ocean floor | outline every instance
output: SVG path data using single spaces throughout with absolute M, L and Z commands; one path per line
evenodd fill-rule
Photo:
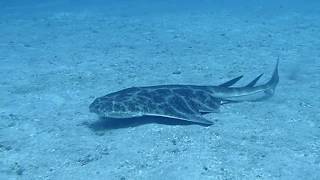
M 6 7 L 0 17 L 0 179 L 7 180 L 21 179 L 26 180 L 104 179 L 113 180 L 150 180 L 179 179 L 184 180 L 269 179 L 320 179 L 320 98 L 319 94 L 320 82 L 320 15 L 299 11 L 267 12 L 258 16 L 251 14 L 263 12 L 258 8 L 251 11 L 233 11 L 226 8 L 218 10 L 180 11 L 164 10 L 126 14 L 99 11 L 59 10 L 24 15 L 16 4 L 13 8 Z M 270 77 L 278 56 L 280 60 L 280 82 L 273 98 L 262 102 L 248 102 L 223 106 L 220 113 L 205 115 L 216 124 L 207 127 L 196 124 L 185 124 L 178 122 L 169 124 L 151 120 L 111 122 L 98 119 L 96 115 L 89 112 L 88 106 L 95 98 L 127 87 L 163 84 L 189 84 L 216 85 L 239 75 L 246 75 L 240 84 L 244 85 L 261 73 L 265 73 L 261 82 L 267 81 Z

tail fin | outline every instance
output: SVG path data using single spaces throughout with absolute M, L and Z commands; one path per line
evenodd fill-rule
M 277 85 L 279 81 L 278 69 L 279 63 L 279 59 L 278 57 L 277 62 L 271 78 L 267 83 L 260 85 L 256 85 L 256 84 L 260 78 L 261 78 L 262 74 L 257 77 L 245 86 L 241 87 L 229 87 L 235 83 L 242 77 L 240 76 L 224 83 L 219 86 L 214 86 L 212 87 L 212 91 L 214 96 L 223 100 L 223 104 L 236 102 L 249 101 L 259 101 L 264 100 L 273 96 Z M 226 88 L 221 88 L 224 87 Z
M 274 94 L 276 87 L 279 82 L 278 68 L 279 64 L 279 56 L 277 60 L 277 61 L 273 74 L 271 78 L 266 84 L 266 86 L 270 87 L 264 92 L 267 94 L 271 96 Z

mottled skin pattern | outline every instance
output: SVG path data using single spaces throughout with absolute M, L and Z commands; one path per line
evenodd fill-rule
M 95 99 L 93 103 L 89 106 L 90 111 L 97 114 L 101 117 L 122 118 L 127 118 L 145 116 L 158 116 L 171 118 L 205 124 L 212 124 L 212 122 L 202 117 L 201 115 L 206 113 L 217 112 L 222 104 L 233 102 L 254 101 L 263 100 L 272 96 L 279 81 L 278 68 L 279 60 L 278 60 L 271 79 L 267 83 L 255 86 L 262 74 L 257 77 L 245 86 L 239 87 L 232 87 L 236 82 L 240 80 L 242 76 L 237 77 L 217 86 L 206 86 L 184 85 L 165 85 L 127 88 Z
M 214 97 L 212 92 L 209 86 L 178 85 L 161 85 L 159 86 L 136 87 L 129 88 L 109 94 L 105 96 L 96 99 L 90 106 L 90 111 L 98 114 L 102 117 L 125 118 L 143 116 L 143 115 L 158 116 L 170 117 L 185 120 L 198 121 L 194 119 L 201 119 L 201 121 L 207 121 L 199 115 L 213 112 L 217 112 L 222 102 L 221 99 Z

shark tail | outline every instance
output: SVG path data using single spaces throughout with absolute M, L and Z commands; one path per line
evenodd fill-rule
M 271 78 L 266 84 L 266 86 L 269 88 L 264 92 L 270 96 L 272 96 L 275 92 L 275 88 L 276 90 L 277 85 L 279 82 L 278 68 L 279 64 L 279 57 L 277 60 L 276 66 L 274 70 L 273 74 Z
M 273 96 L 275 92 L 276 87 L 279 82 L 278 68 L 279 64 L 279 59 L 278 57 L 276 65 L 271 78 L 264 84 L 260 85 L 256 85 L 256 84 L 262 76 L 264 74 L 261 74 L 254 79 L 245 86 L 241 87 L 229 87 L 234 84 L 239 80 L 240 80 L 242 76 L 240 76 L 224 83 L 214 88 L 213 93 L 214 91 L 214 96 L 218 97 L 222 99 L 222 104 L 239 102 L 246 101 L 259 101 L 264 100 Z

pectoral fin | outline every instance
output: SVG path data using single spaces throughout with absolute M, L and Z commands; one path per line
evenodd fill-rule
M 220 109 L 201 109 L 198 111 L 202 114 L 215 113 L 219 113 L 220 111 Z
M 187 118 L 188 121 L 202 124 L 210 125 L 214 124 L 212 121 L 208 120 L 200 115 L 189 115 Z

